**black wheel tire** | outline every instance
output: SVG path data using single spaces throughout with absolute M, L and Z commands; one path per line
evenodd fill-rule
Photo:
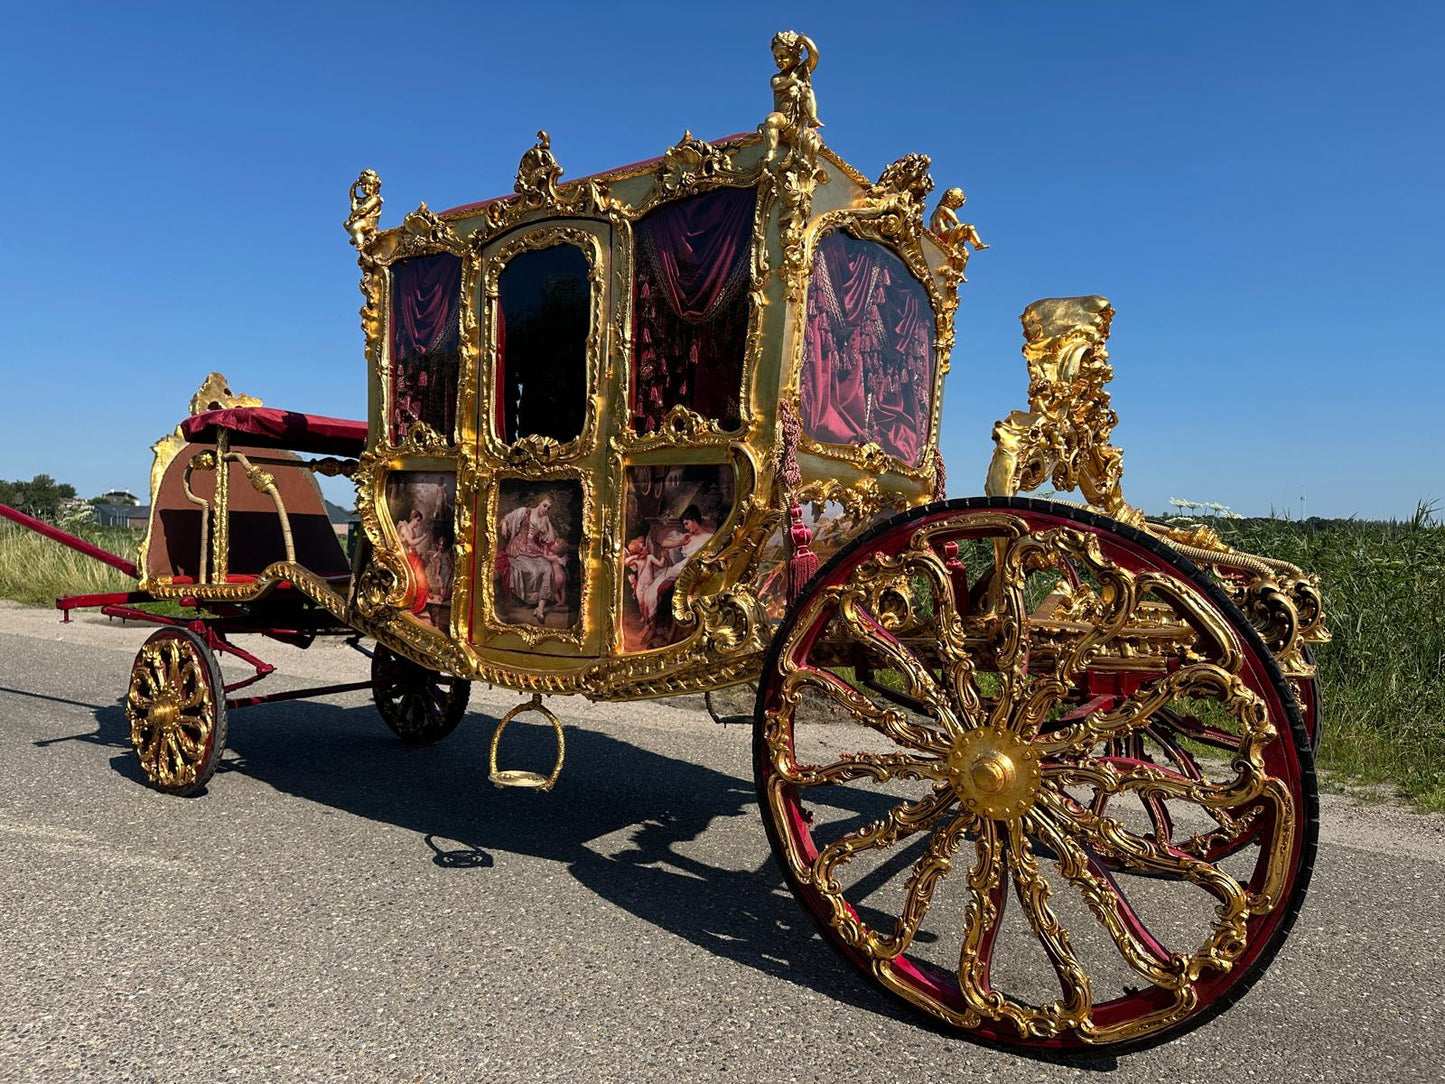
M 386 726 L 403 741 L 412 744 L 429 744 L 446 737 L 458 726 L 466 711 L 471 684 L 463 679 L 445 676 L 400 655 L 381 644 L 376 644 L 371 665 L 374 703 Z

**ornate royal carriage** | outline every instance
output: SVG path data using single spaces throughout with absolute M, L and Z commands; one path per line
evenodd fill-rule
M 406 740 L 435 741 L 458 724 L 471 680 L 529 694 L 495 729 L 491 769 L 496 783 L 550 789 L 562 767 L 562 729 L 540 698 L 557 692 L 624 700 L 758 683 L 754 724 L 758 797 L 772 846 L 791 889 L 839 953 L 888 993 L 983 1041 L 1053 1049 L 1148 1046 L 1204 1022 L 1245 992 L 1278 949 L 1304 897 L 1316 840 L 1312 743 L 1320 707 L 1308 645 L 1323 639 L 1317 583 L 1293 566 L 1231 551 L 1211 531 L 1152 525 L 1123 500 L 1107 391 L 1110 305 L 1098 296 L 1036 302 L 1023 313 L 1030 407 L 998 423 L 985 497 L 946 501 L 937 427 L 959 289 L 978 232 L 958 218 L 963 192 L 950 188 L 926 218 L 929 159 L 910 153 L 871 181 L 822 144 L 811 81 L 818 50 L 801 34 L 775 37 L 774 109 L 755 131 L 707 143 L 687 133 L 658 159 L 566 183 L 544 132 L 522 158 L 513 195 L 436 213 L 423 205 L 382 231 L 380 180 L 368 170 L 353 185 L 347 228 L 359 253 L 370 405 L 365 423 L 285 412 L 233 394 L 214 373 L 179 429 L 156 446 L 152 518 L 130 595 L 60 600 L 163 624 L 137 657 L 127 702 L 134 744 L 152 784 L 179 795 L 202 789 L 223 750 L 228 708 L 347 687 L 238 697 L 271 669 L 231 639 L 246 630 L 301 645 L 322 634 L 375 639 L 372 686 L 385 721 Z M 560 745 L 551 775 L 496 768 L 501 729 L 528 708 L 551 719 Z M 352 476 L 363 538 L 349 563 L 328 526 L 313 473 Z M 1085 498 L 1074 506 L 1015 497 L 1048 481 Z M 225 685 L 216 651 L 253 663 L 255 676 Z M 160 598 L 199 608 L 196 617 L 157 616 L 136 606 Z

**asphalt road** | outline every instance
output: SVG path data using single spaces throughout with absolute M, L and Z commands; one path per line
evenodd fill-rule
M 209 1081 L 1170 1081 L 1441 1081 L 1445 1068 L 1442 890 L 1445 819 L 1330 797 L 1312 894 L 1294 934 L 1262 982 L 1224 1017 L 1164 1047 L 1116 1060 L 1059 1065 L 986 1049 L 928 1029 L 874 995 L 817 937 L 776 874 L 754 803 L 747 728 L 720 728 L 689 707 L 553 702 L 567 727 L 568 765 L 553 795 L 493 790 L 483 776 L 490 722 L 518 698 L 479 687 L 462 728 L 434 748 L 403 748 L 384 728 L 364 692 L 236 712 L 224 765 L 202 797 L 178 800 L 146 789 L 130 754 L 119 698 L 144 629 L 90 622 L 59 626 L 53 613 L 0 607 L 0 1080 Z M 304 653 L 273 649 L 274 689 L 365 677 L 365 660 L 334 644 Z M 518 760 L 544 761 L 546 748 L 518 726 Z

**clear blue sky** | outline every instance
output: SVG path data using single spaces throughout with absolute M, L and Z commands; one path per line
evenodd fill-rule
M 1442 143 L 1441 4 L 1059 3 L 622 5 L 346 4 L 5 4 L 0 55 L 4 160 L 0 173 L 0 478 L 48 472 L 90 494 L 117 485 L 144 492 L 151 442 L 173 426 L 208 369 L 275 406 L 364 417 L 365 390 L 354 257 L 342 229 L 349 184 L 364 166 L 383 176 L 387 226 L 423 199 L 437 209 L 508 191 L 519 155 L 545 126 L 569 178 L 658 154 L 687 128 L 706 138 L 752 128 L 770 108 L 770 34 L 791 26 L 816 38 L 823 61 L 814 79 L 828 143 L 870 175 L 907 150 L 929 152 L 940 187 L 961 184 L 988 250 L 972 261 L 943 416 L 951 493 L 981 492 L 992 421 L 1026 402 L 1017 314 L 1033 298 L 1102 292 L 1119 310 L 1111 343 L 1127 496 L 1155 513 L 1173 496 L 1223 502 L 1246 514 L 1286 509 L 1322 515 L 1408 516 L 1420 497 L 1445 497 L 1445 349 L 1441 349 Z

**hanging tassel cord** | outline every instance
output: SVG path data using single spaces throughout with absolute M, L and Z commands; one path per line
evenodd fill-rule
M 796 457 L 796 447 L 801 435 L 800 424 L 791 404 L 784 400 L 780 405 L 781 438 L 778 452 L 777 475 L 788 517 L 788 539 L 790 556 L 788 567 L 788 596 L 790 602 L 797 599 L 808 582 L 818 572 L 819 560 L 810 547 L 814 533 L 803 523 L 802 505 L 795 497 L 802 484 L 801 472 Z

